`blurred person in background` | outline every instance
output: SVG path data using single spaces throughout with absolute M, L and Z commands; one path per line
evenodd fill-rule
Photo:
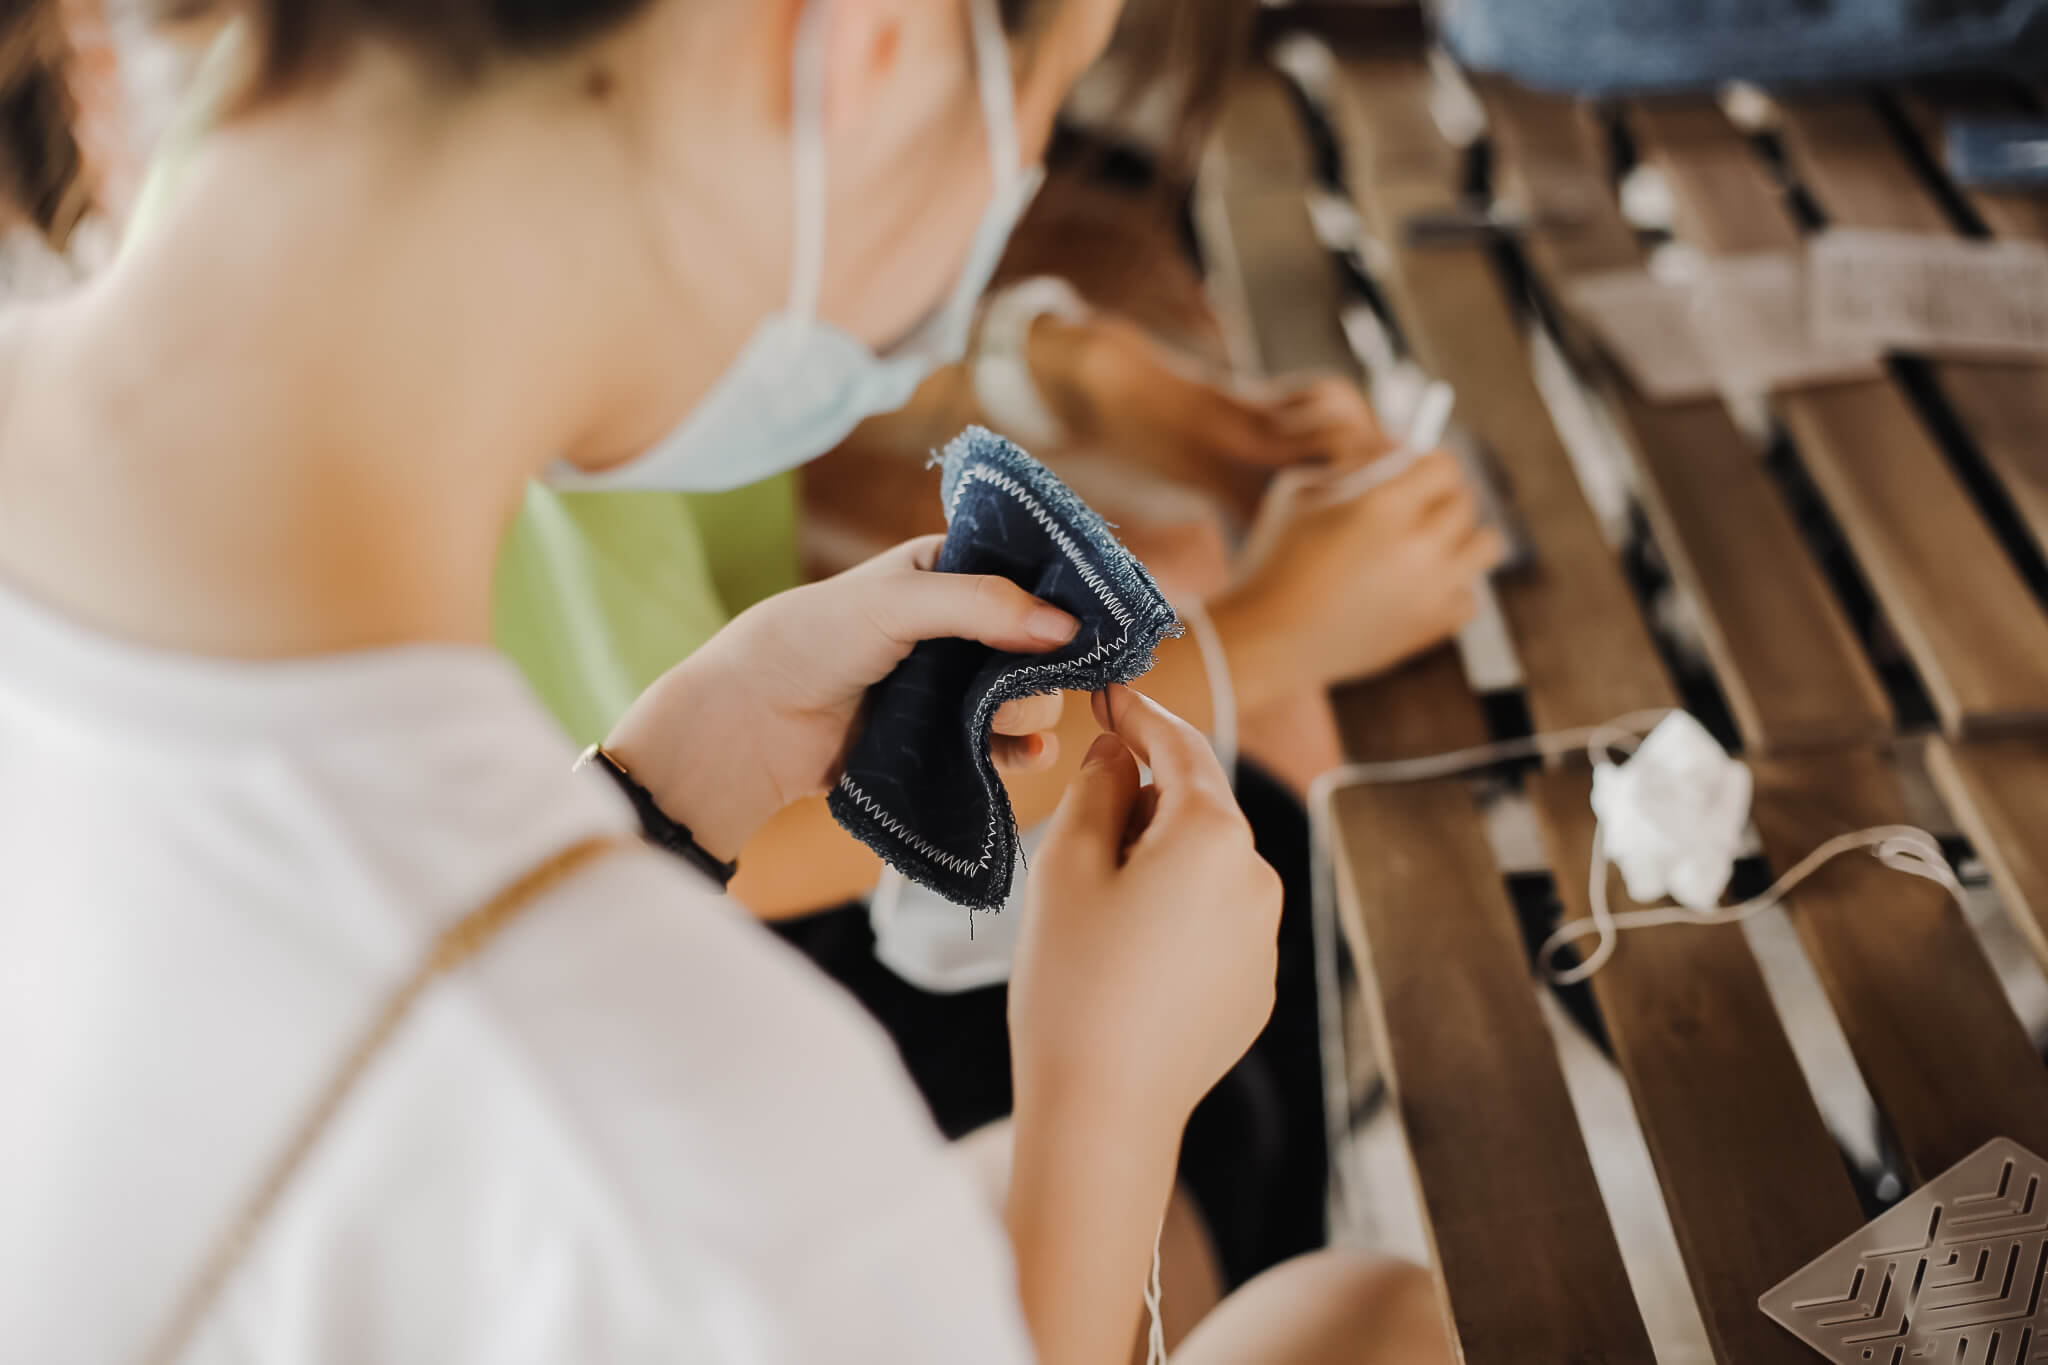
M 27 1358 L 337 1359 L 1114 1360 L 1123 1356 L 1186 1113 L 1256 1033 L 1271 1000 L 1277 889 L 1197 732 L 1151 701 L 1118 689 L 1039 859 L 1011 1005 L 1018 1109 L 1004 1226 L 991 1219 L 870 1027 L 677 860 L 623 849 L 635 812 L 599 775 L 566 776 L 568 748 L 486 642 L 497 544 L 535 475 L 679 479 L 677 432 L 775 389 L 773 360 L 822 356 L 860 380 L 957 285 L 970 242 L 1000 239 L 1025 159 L 1114 20 L 1114 5 L 1071 0 L 1006 5 L 935 0 L 681 0 L 404 6 L 276 0 L 239 9 L 255 35 L 231 108 L 156 231 L 80 292 L 0 320 L 0 961 L 0 1082 L 14 1102 L 0 1174 L 0 1336 Z M 826 784 L 864 691 L 921 637 L 960 634 L 1019 651 L 1056 645 L 1073 630 L 1006 583 L 933 574 L 926 540 L 818 585 L 766 599 L 647 690 L 607 740 L 671 834 L 686 825 L 703 864 L 731 858 L 780 808 Z M 1420 1273 L 1332 1253 L 1284 1267 L 1218 1309 L 1184 1346 L 1185 1360 L 1443 1360 L 1445 1345 Z M 54 7 L 14 8 L 0 40 L 8 199 L 61 243 L 79 175 Z M 334 1110 L 316 1104 L 358 1030 L 452 926 L 478 924 L 474 963 L 431 984 Z M 1043 765 L 1056 703 L 1006 707 L 994 747 L 1013 770 Z M 301 1153 L 273 1202 L 245 1203 L 281 1150 Z M 1141 759 L 1162 793 L 1149 824 L 1129 829 Z

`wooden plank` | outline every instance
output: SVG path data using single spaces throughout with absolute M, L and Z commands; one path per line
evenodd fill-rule
M 1826 498 L 1887 616 L 1907 647 L 1948 734 L 1977 734 L 2048 721 L 2048 621 L 1903 393 L 1883 380 L 1780 393 L 1772 405 L 1795 439 L 1808 471 Z M 1741 136 L 1711 105 L 1645 105 L 1634 112 L 1640 143 L 1665 171 L 1680 207 L 1680 230 L 1709 251 L 1728 252 L 1798 246 L 1798 228 Z
M 1332 698 L 1346 755 L 1353 761 L 1366 762 L 1421 757 L 1477 746 L 1491 738 L 1483 713 L 1473 696 L 1457 648 L 1447 643 L 1378 677 L 1332 689 Z
M 1524 946 L 1471 793 L 1461 782 L 1352 788 L 1336 793 L 1340 902 L 1353 942 L 1369 945 L 1366 961 L 1391 1101 L 1408 1137 L 1439 1275 L 1466 1365 L 1525 1365 L 1533 1361 L 1652 1362 L 1653 1356 L 1528 970 Z
M 1316 237 L 1305 198 L 1317 179 L 1295 98 L 1278 74 L 1261 67 L 1248 70 L 1238 81 L 1219 118 L 1217 133 L 1204 159 L 1196 194 L 1196 224 L 1211 277 L 1211 292 L 1240 367 L 1269 376 L 1323 371 L 1358 379 L 1362 373 L 1341 326 L 1340 303 L 1344 286 L 1338 264 Z
M 1438 784 L 1421 791 L 1354 788 L 1337 793 L 1339 903 L 1375 1010 L 1389 1085 L 1409 1135 L 1444 1296 L 1468 1363 L 1561 1359 L 1649 1362 L 1653 1357 L 1527 973 L 1519 935 L 1470 794 L 1461 784 Z M 1290 193 L 1282 177 L 1270 177 L 1251 192 L 1233 191 L 1227 169 L 1204 192 L 1205 229 L 1221 228 L 1261 367 L 1293 363 L 1328 346 L 1335 292 L 1313 284 L 1321 249 L 1292 226 L 1267 229 L 1251 220 L 1283 221 L 1275 200 Z M 1343 691 L 1339 703 L 1352 753 L 1399 756 L 1460 746 L 1483 738 L 1484 724 L 1453 652 L 1441 649 L 1382 679 Z M 1456 885 L 1446 894 L 1438 888 L 1445 868 Z M 1535 1237 L 1544 1240 L 1542 1255 L 1527 1255 Z
M 1239 73 L 1219 114 L 1201 170 L 1204 190 L 1236 195 L 1262 190 L 1276 190 L 1300 195 L 1317 184 L 1318 172 L 1313 151 L 1301 121 L 1298 95 L 1283 77 L 1265 64 L 1251 64 Z
M 1849 226 L 1950 235 L 1954 229 L 1946 212 L 1921 181 L 1890 127 L 1871 106 L 1860 101 L 1808 99 L 1785 104 L 1785 141 L 1795 167 L 1830 220 Z M 2048 444 L 2040 439 L 2048 417 L 2048 364 L 2024 361 L 1942 361 L 1929 366 L 1939 388 L 2001 484 L 2036 544 L 2048 553 Z M 2009 225 L 2041 231 L 2044 222 L 2015 223 L 2003 214 Z
M 2018 738 L 1953 745 L 1935 740 L 1926 751 L 1930 771 L 1947 805 L 1989 868 L 2005 907 L 2044 965 L 2048 965 L 2048 840 L 2043 837 L 2048 828 L 2048 742 Z
M 1778 752 L 1873 741 L 1892 728 L 1890 704 L 1850 625 L 1754 451 L 1719 400 L 1662 406 L 1649 403 L 1597 359 L 1590 366 L 1624 437 L 1634 467 L 1638 493 L 1666 562 L 1699 607 L 1704 644 L 1748 750 Z M 1524 251 L 1554 297 L 1562 298 L 1577 275 L 1643 266 L 1642 254 L 1606 182 L 1599 132 L 1586 111 L 1564 100 L 1491 81 L 1482 86 L 1501 159 L 1496 169 L 1528 200 L 1557 210 L 1554 227 L 1542 221 L 1524 238 Z
M 1784 99 L 1780 104 L 1780 134 L 1795 174 L 1832 224 L 1949 236 L 1954 225 L 1938 202 L 1925 192 L 1893 131 L 1874 106 L 1864 100 L 1831 96 Z
M 1937 386 L 1999 483 L 2033 542 L 2048 555 L 2048 445 L 2041 437 L 2048 428 L 2048 365 L 2034 363 L 1942 362 L 1932 367 Z
M 1716 1358 L 1731 1365 L 1805 1365 L 1810 1350 L 1756 1311 L 1758 1296 L 1863 1223 L 1859 1202 L 1781 1026 L 1758 965 L 1739 926 L 1651 929 L 1626 935 L 1591 986 L 1638 1115 Z M 1590 913 L 1585 878 L 1594 830 L 1589 773 L 1536 774 L 1530 786 L 1566 916 L 1577 919 Z M 1610 904 L 1629 905 L 1618 874 L 1610 871 Z
M 2038 118 L 2014 88 L 1980 78 L 1928 82 L 1906 94 L 1900 103 L 1929 157 L 1938 165 L 1944 164 L 1945 123 L 1950 117 Z M 2018 189 L 1970 187 L 1957 184 L 1957 190 L 1994 236 L 2019 240 L 2048 240 L 2048 193 Z
M 1828 863 L 1793 893 L 1788 910 L 1880 1109 L 1888 1120 L 1915 1184 L 1939 1173 L 1995 1136 L 2007 1136 L 2036 1151 L 2048 1149 L 2048 1073 L 2002 992 L 1997 975 L 1959 909 L 1940 886 L 1888 869 L 1867 855 L 1850 854 Z M 1908 820 L 1904 797 L 1889 765 L 1874 752 L 1851 750 L 1824 758 L 1755 760 L 1755 820 L 1768 861 L 1782 872 L 1836 834 Z
M 1460 422 L 1491 452 L 1504 477 L 1503 497 L 1514 507 L 1534 546 L 1533 564 L 1496 584 L 1523 669 L 1533 722 L 1543 731 L 1597 724 L 1628 712 L 1675 704 L 1676 697 L 1610 548 L 1604 540 L 1533 378 L 1526 337 L 1483 246 L 1412 248 L 1401 241 L 1400 224 L 1411 212 L 1455 203 L 1458 154 L 1443 141 L 1427 111 L 1427 71 L 1417 62 L 1348 61 L 1341 64 L 1337 112 L 1356 199 L 1363 216 L 1389 246 L 1388 292 L 1422 364 L 1458 390 Z
M 1316 179 L 1297 102 L 1276 73 L 1259 67 L 1245 73 L 1225 106 L 1197 188 L 1197 220 L 1213 292 L 1242 367 L 1271 376 L 1297 371 L 1319 371 L 1363 378 L 1342 329 L 1339 312 L 1343 286 L 1336 263 L 1315 236 L 1304 198 Z M 1379 678 L 1333 688 L 1332 699 L 1348 756 L 1360 760 L 1421 756 L 1482 743 L 1489 735 L 1455 649 L 1447 644 Z
M 1621 213 L 1610 182 L 1603 137 L 1591 108 L 1564 97 L 1536 92 L 1497 78 L 1481 78 L 1476 85 L 1488 112 L 1496 152 L 1495 189 L 1530 212 L 1536 227 L 1521 238 L 1525 250 L 1546 277 L 1559 282 L 1580 274 L 1641 266 L 1643 258 L 1635 233 Z
M 2048 717 L 2048 621 L 1930 440 L 1906 397 L 1890 382 L 1876 381 L 1784 395 L 1778 410 L 1901 639 L 1950 735 L 1975 735 L 2032 726 Z
M 1874 741 L 1893 728 L 1891 705 L 1839 602 L 1808 551 L 1784 500 L 1724 406 L 1716 400 L 1672 406 L 1652 405 L 1621 384 L 1607 386 L 1638 473 L 1641 504 L 1672 573 L 1698 603 L 1702 640 L 1748 752 L 1783 753 Z
M 1717 255 L 1798 249 L 1802 240 L 1798 225 L 1784 205 L 1781 192 L 1745 140 L 1716 105 L 1695 99 L 1638 102 L 1627 111 L 1640 156 L 1661 166 L 1673 196 L 1677 236 Z

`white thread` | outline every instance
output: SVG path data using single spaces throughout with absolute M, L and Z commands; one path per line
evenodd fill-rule
M 1167 1355 L 1163 1329 L 1161 1271 L 1161 1244 L 1163 1240 L 1164 1222 L 1163 1218 L 1160 1228 L 1155 1236 L 1150 1275 L 1145 1294 L 1145 1306 L 1149 1317 L 1147 1347 L 1147 1365 L 1166 1365 Z
M 1867 846 L 1886 868 L 1934 882 L 1946 890 L 1961 905 L 1964 891 L 1933 836 L 1916 827 L 1899 825 L 1877 826 L 1836 836 L 1817 847 L 1761 895 L 1733 906 L 1700 912 L 1677 906 L 1657 906 L 1614 915 L 1607 897 L 1608 865 L 1597 824 L 1589 875 L 1589 915 L 1560 926 L 1539 949 L 1538 964 L 1555 983 L 1566 986 L 1586 980 L 1609 961 L 1621 930 L 1676 924 L 1716 925 L 1738 923 L 1779 905 L 1795 887 L 1836 856 Z M 1592 932 L 1600 941 L 1577 967 L 1560 971 L 1553 965 L 1556 952 Z
M 1228 656 L 1221 639 L 1205 609 L 1198 601 L 1190 600 L 1187 605 L 1175 607 L 1195 640 L 1209 686 L 1212 708 L 1211 745 L 1234 788 L 1236 782 L 1239 751 L 1237 706 Z
M 1419 758 L 1350 764 L 1326 772 L 1312 782 L 1307 799 L 1311 845 L 1311 900 L 1324 1070 L 1328 1151 L 1340 1204 L 1355 1227 L 1364 1222 L 1359 1193 L 1338 1156 L 1350 1135 L 1350 1085 L 1336 961 L 1338 942 L 1331 829 L 1334 791 L 1346 786 L 1395 784 L 1444 778 L 1507 761 L 1560 756 L 1582 748 L 1593 766 L 1608 761 L 1613 751 L 1632 752 L 1643 735 L 1672 713 L 1668 708 L 1631 713 L 1605 724 L 1496 742 Z M 1736 923 L 1781 903 L 1790 891 L 1828 861 L 1857 847 L 1871 847 L 1883 866 L 1941 884 L 1961 904 L 1964 892 L 1933 836 L 1914 826 L 1878 826 L 1833 837 L 1811 852 L 1762 895 L 1737 905 L 1703 913 L 1665 905 L 1613 915 L 1607 900 L 1607 862 L 1597 821 L 1589 870 L 1589 916 L 1561 926 L 1539 950 L 1536 962 L 1556 984 L 1582 983 L 1609 962 L 1621 930 L 1672 924 Z M 1591 932 L 1599 938 L 1594 950 L 1576 966 L 1561 972 L 1551 965 L 1557 950 Z
M 974 876 L 987 867 L 992 857 L 996 826 L 992 823 L 980 862 L 976 863 L 941 850 L 905 826 L 855 783 L 844 773 L 837 785 L 852 801 L 872 815 L 883 829 L 896 835 L 915 850 L 942 866 L 962 876 Z
M 817 316 L 824 264 L 827 203 L 827 174 L 824 132 L 824 104 L 830 7 L 819 0 L 809 0 L 800 18 L 794 51 L 792 104 L 793 262 L 787 313 L 806 322 Z

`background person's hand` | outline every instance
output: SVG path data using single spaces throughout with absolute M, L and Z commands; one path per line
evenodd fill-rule
M 1074 618 L 1000 577 L 933 572 L 943 536 L 927 536 L 896 547 L 846 573 L 766 599 L 743 614 L 648 689 L 615 728 L 605 745 L 666 811 L 717 856 L 730 858 L 769 816 L 798 799 L 827 791 L 835 779 L 865 694 L 923 639 L 960 637 L 1017 653 L 1043 652 L 1066 644 L 1079 628 Z M 991 756 L 1004 771 L 1030 771 L 1053 763 L 1062 698 L 1057 694 L 1007 702 L 992 718 Z
M 1262 678 L 1318 687 L 1379 673 L 1457 632 L 1477 611 L 1476 581 L 1501 562 L 1506 546 L 1498 529 L 1481 524 L 1475 496 L 1452 455 L 1434 451 L 1382 485 L 1334 503 L 1324 495 L 1330 481 L 1315 474 L 1289 474 L 1277 479 L 1253 531 L 1241 581 L 1210 609 L 1230 648 L 1242 696 L 1258 697 Z
M 1135 324 L 1105 315 L 1069 327 L 1071 359 L 1063 365 L 1056 354 L 1046 365 L 1055 377 L 1046 396 L 1078 445 L 1116 454 L 1218 495 L 1241 516 L 1250 514 L 1271 472 L 1307 462 L 1350 468 L 1392 449 L 1365 397 L 1351 381 L 1330 375 L 1244 383 L 1208 374 L 1202 366 L 1176 354 Z
M 1282 882 L 1257 852 L 1223 769 L 1202 734 L 1139 693 L 1114 687 L 1093 700 L 1104 729 L 1063 800 L 1031 868 L 1009 1003 L 1019 1111 L 1043 1100 L 1070 1114 L 1074 1104 L 1143 1126 L 1148 1136 L 1169 1124 L 1175 1137 L 1196 1103 L 1246 1051 L 1271 1014 Z M 1139 762 L 1151 768 L 1154 784 L 1140 787 Z

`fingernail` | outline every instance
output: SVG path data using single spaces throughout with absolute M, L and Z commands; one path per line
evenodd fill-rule
M 1092 766 L 1109 761 L 1114 758 L 1122 747 L 1121 742 L 1113 736 L 1105 733 L 1097 737 L 1084 757 L 1083 766 Z
M 1094 694 L 1101 701 L 1100 722 L 1107 733 L 1114 734 L 1116 729 L 1115 709 L 1113 696 L 1114 686 L 1104 688 Z
M 1079 632 L 1080 623 L 1077 619 L 1065 612 L 1051 606 L 1041 606 L 1030 613 L 1025 622 L 1026 631 L 1031 637 L 1051 645 L 1063 644 L 1072 640 Z

